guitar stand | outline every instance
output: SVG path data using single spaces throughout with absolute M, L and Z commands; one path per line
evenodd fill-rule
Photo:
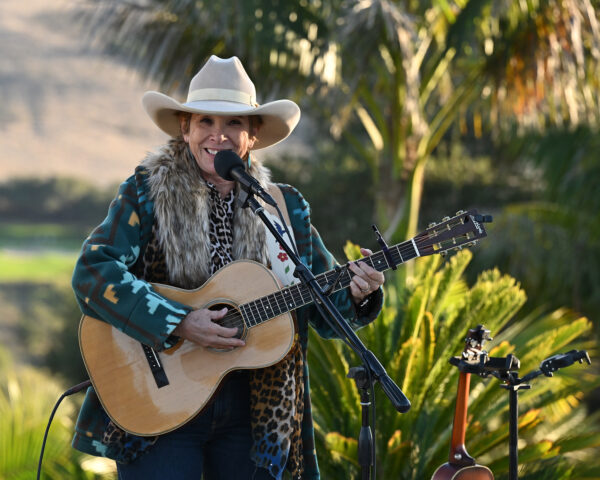
M 553 372 L 561 368 L 571 365 L 576 362 L 591 364 L 588 352 L 572 350 L 566 353 L 554 355 L 542 361 L 539 369 L 531 372 L 522 378 L 518 377 L 519 360 L 511 354 L 504 358 L 487 357 L 485 361 L 480 364 L 485 367 L 475 372 L 482 376 L 492 375 L 505 382 L 499 386 L 509 391 L 509 480 L 518 480 L 518 391 L 530 389 L 531 385 L 527 382 L 542 374 L 549 377 L 553 376 Z M 504 362 L 504 367 L 497 367 Z
M 519 380 L 517 374 L 511 371 L 508 375 L 507 383 L 501 384 L 500 387 L 508 390 L 509 394 L 509 480 L 518 480 L 518 393 L 522 388 L 523 390 L 532 388 L 529 384 L 520 383 L 514 383 Z

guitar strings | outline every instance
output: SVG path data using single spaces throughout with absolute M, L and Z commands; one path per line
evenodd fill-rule
M 219 323 L 223 326 L 233 328 L 251 327 L 312 302 L 312 296 L 304 285 L 296 284 L 239 306 L 239 310 L 235 307 L 229 310 Z M 389 253 L 394 264 L 398 265 L 421 255 L 420 249 L 431 244 L 431 240 L 427 237 L 420 236 L 389 248 Z M 358 262 L 365 262 L 370 264 L 373 268 L 378 269 L 376 265 L 386 265 L 381 271 L 391 268 L 384 252 L 380 251 L 370 256 L 358 260 Z M 326 286 L 338 273 L 334 270 L 320 274 L 316 277 L 321 287 Z M 342 285 L 342 280 L 346 280 L 349 284 L 354 274 L 346 269 L 347 278 L 339 278 L 338 283 L 343 288 L 348 285 Z M 272 303 L 271 298 L 275 303 L 275 308 Z M 244 318 L 245 313 L 248 323 Z M 246 312 L 239 311 L 246 310 Z

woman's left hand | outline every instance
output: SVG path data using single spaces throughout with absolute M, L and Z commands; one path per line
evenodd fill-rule
M 384 282 L 384 275 L 373 268 L 365 262 L 358 261 L 349 263 L 349 269 L 355 274 L 352 279 L 350 285 L 350 290 L 355 303 L 358 304 L 365 298 L 380 287 Z M 360 250 L 362 255 L 366 257 L 372 255 L 372 250 L 361 248 Z

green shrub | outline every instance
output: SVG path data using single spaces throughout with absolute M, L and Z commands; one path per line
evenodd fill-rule
M 62 393 L 64 389 L 47 374 L 27 367 L 16 370 L 12 368 L 0 371 L 0 478 L 10 480 L 30 480 L 36 477 L 39 457 L 45 430 L 52 409 Z M 75 405 L 69 396 L 60 405 L 50 428 L 44 454 L 41 478 L 48 480 L 77 479 L 112 478 L 110 474 L 103 477 L 94 473 L 85 471 L 81 465 L 87 457 L 71 448 L 70 444 L 73 431 L 73 420 L 75 413 Z
M 592 326 L 589 321 L 564 308 L 548 314 L 538 312 L 523 318 L 514 318 L 526 299 L 525 294 L 514 279 L 495 270 L 483 272 L 471 288 L 465 282 L 462 274 L 473 256 L 469 251 L 463 251 L 443 263 L 438 256 L 421 259 L 414 264 L 415 273 L 405 281 L 398 276 L 386 282 L 386 301 L 380 317 L 358 334 L 413 404 L 406 414 L 397 414 L 379 387 L 376 387 L 376 435 L 377 479 L 429 479 L 436 468 L 447 461 L 459 371 L 447 362 L 462 351 L 467 330 L 481 324 L 491 330 L 494 340 L 486 346 L 492 356 L 516 355 L 521 361 L 521 376 L 537 368 L 542 360 L 554 354 L 575 348 L 587 348 L 591 355 L 595 344 L 585 343 Z M 598 418 L 589 417 L 581 401 L 584 394 L 599 384 L 592 370 L 576 366 L 558 372 L 553 378 L 540 377 L 532 382 L 532 388 L 519 394 L 520 410 L 520 465 L 531 478 L 540 478 L 539 473 L 548 462 L 555 462 L 561 473 L 559 478 L 596 478 L 600 467 L 600 433 Z M 349 367 L 360 363 L 341 342 L 325 341 L 312 334 L 310 356 L 312 395 L 320 465 L 324 479 L 358 479 L 357 440 L 361 424 L 359 397 L 356 387 L 346 376 Z M 493 471 L 497 479 L 505 478 L 508 470 L 508 395 L 496 378 L 483 379 L 472 375 L 466 445 L 470 454 Z M 355 248 L 348 248 L 349 257 L 355 256 Z

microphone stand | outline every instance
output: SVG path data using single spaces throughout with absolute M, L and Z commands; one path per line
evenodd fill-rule
M 362 392 L 366 391 L 373 386 L 374 382 L 379 381 L 384 392 L 396 410 L 401 413 L 407 412 L 411 406 L 410 402 L 401 390 L 389 376 L 374 354 L 366 348 L 362 342 L 348 324 L 331 300 L 325 293 L 312 273 L 300 260 L 267 217 L 261 204 L 241 184 L 238 193 L 238 202 L 243 208 L 248 207 L 260 218 L 282 247 L 296 267 L 294 274 L 307 287 L 313 298 L 316 308 L 333 330 L 341 337 L 347 339 L 348 344 L 362 360 L 364 369 L 366 374 L 357 385 L 361 391 L 361 399 L 365 398 Z M 364 465 L 360 464 L 363 471 L 363 480 L 369 478 L 371 467 L 374 463 L 372 452 L 374 452 L 372 436 L 363 432 L 360 437 L 368 440 L 371 445 L 364 448 L 367 454 L 362 456 L 367 457 Z M 365 409 L 370 402 L 364 402 L 363 409 L 363 421 L 368 418 L 368 411 L 365 415 Z M 329 294 L 334 289 L 329 288 Z

